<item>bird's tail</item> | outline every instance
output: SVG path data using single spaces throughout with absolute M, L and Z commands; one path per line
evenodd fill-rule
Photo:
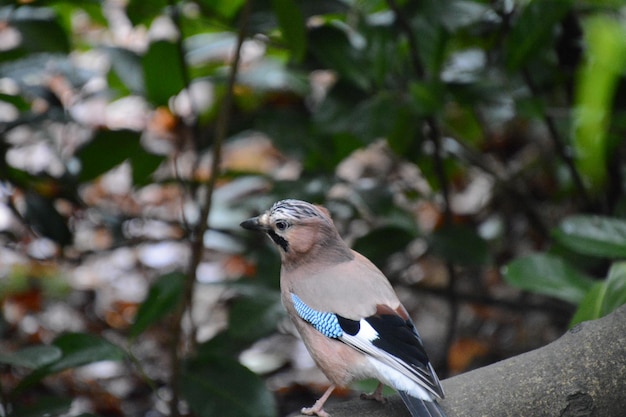
M 403 391 L 398 391 L 399 394 L 404 402 L 410 413 L 412 417 L 446 417 L 446 416 L 439 404 L 435 401 L 430 401 L 424 400 L 410 396 L 409 394 Z

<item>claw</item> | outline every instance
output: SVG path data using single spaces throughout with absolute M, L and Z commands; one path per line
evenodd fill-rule
M 311 416 L 316 415 L 320 417 L 330 417 L 330 413 L 329 415 L 324 409 L 320 407 L 321 408 L 316 407 L 317 403 L 312 407 L 306 407 L 301 409 L 301 414 L 307 415 Z
M 379 383 L 377 387 L 374 392 L 370 394 L 362 393 L 360 396 L 361 399 L 366 400 L 374 400 L 383 403 L 387 403 L 387 398 L 385 398 L 382 394 L 383 389 L 385 384 Z

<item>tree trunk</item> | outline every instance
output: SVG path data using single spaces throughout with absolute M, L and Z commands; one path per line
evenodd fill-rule
M 626 417 L 626 305 L 601 319 L 580 324 L 549 345 L 491 365 L 442 381 L 447 398 L 440 402 L 449 417 Z M 385 405 L 372 401 L 352 400 L 330 406 L 326 410 L 334 417 L 411 417 L 399 398 L 396 394 Z

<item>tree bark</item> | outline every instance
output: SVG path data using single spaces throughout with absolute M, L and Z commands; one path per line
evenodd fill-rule
M 626 304 L 606 317 L 580 324 L 549 345 L 494 364 L 447 379 L 442 383 L 446 392 L 446 399 L 439 402 L 449 417 L 626 417 Z M 372 401 L 352 400 L 328 406 L 327 411 L 334 417 L 411 417 L 399 398 L 394 394 L 386 405 Z

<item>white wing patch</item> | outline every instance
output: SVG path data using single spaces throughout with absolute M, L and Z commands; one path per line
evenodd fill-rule
M 380 338 L 379 333 L 364 319 L 359 320 L 360 328 L 359 332 L 353 337 L 366 340 L 372 342 Z

